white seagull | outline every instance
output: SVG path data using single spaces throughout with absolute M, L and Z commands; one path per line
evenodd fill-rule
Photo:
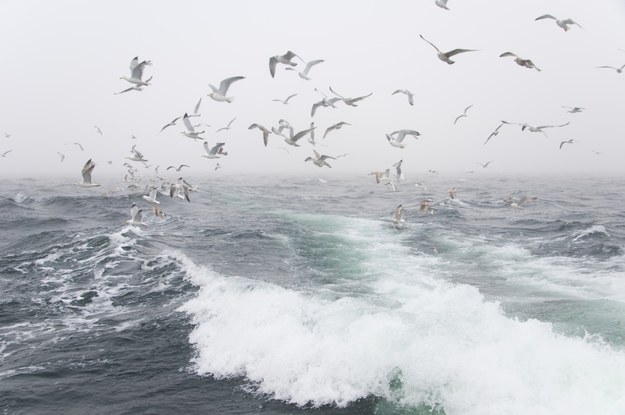
M 506 123 L 502 122 L 488 137 L 484 143 L 484 145 L 493 137 L 498 135 L 500 128 Z
M 208 142 L 204 141 L 203 146 L 204 149 L 207 154 L 201 156 L 210 159 L 216 159 L 223 155 L 227 155 L 228 153 L 224 151 L 223 147 L 224 147 L 225 143 L 221 142 L 216 143 L 216 145 L 211 148 L 209 147 Z
M 8 154 L 14 150 L 12 149 L 10 149 L 6 151 L 0 155 L 0 157 L 1 157 L 5 158 L 7 154 Z
M 219 131 L 229 130 L 232 124 L 237 118 L 235 117 L 230 121 L 226 127 L 223 127 L 217 130 L 216 133 L 221 132 Z
M 271 77 L 274 78 L 275 74 L 275 70 L 278 63 L 296 67 L 297 63 L 290 61 L 295 57 L 300 57 L 291 51 L 287 51 L 284 55 L 277 55 L 270 57 L 269 62 L 269 66 Z
M 445 9 L 446 10 L 450 10 L 447 6 L 447 1 L 449 0 L 435 0 L 435 4 L 441 8 Z
M 58 154 L 60 158 L 60 162 L 63 162 L 65 158 L 65 155 L 63 153 L 57 152 L 57 154 Z
M 514 61 L 520 66 L 530 69 L 535 69 L 538 71 L 542 71 L 529 59 L 524 59 L 515 54 L 511 52 L 505 52 L 500 55 L 500 57 L 506 57 L 510 56 L 515 58 Z
M 414 94 L 410 91 L 406 89 L 399 89 L 395 91 L 391 94 L 394 95 L 400 93 L 402 93 L 406 95 L 408 99 L 409 104 L 412 106 L 414 105 L 414 99 L 413 101 Z
M 316 65 L 324 62 L 324 60 L 314 60 L 307 63 L 304 70 L 302 71 L 301 72 L 290 66 L 289 66 L 284 69 L 288 70 L 295 71 L 298 73 L 299 77 L 305 80 L 311 80 L 311 79 L 308 75 L 309 72 L 312 67 Z
M 176 124 L 176 122 L 182 117 L 177 117 L 169 123 L 165 125 L 165 126 L 161 128 L 160 132 L 161 132 L 167 128 L 171 126 L 177 125 Z
M 606 68 L 615 70 L 618 74 L 622 73 L 625 68 L 625 64 L 620 67 L 604 66 L 599 66 L 596 68 Z
M 147 162 L 149 160 L 144 159 L 142 153 L 141 153 L 137 150 L 136 149 L 136 145 L 133 145 L 131 149 L 131 156 L 127 156 L 126 159 L 133 161 Z
M 182 118 L 183 118 L 183 123 L 185 126 L 187 130 L 180 133 L 190 138 L 198 140 L 203 140 L 205 139 L 199 135 L 202 134 L 206 131 L 196 131 L 194 127 L 191 123 L 189 119 L 189 117 L 187 113 L 185 113 Z
M 562 149 L 563 145 L 566 144 L 571 144 L 575 142 L 573 139 L 569 139 L 569 140 L 562 141 L 559 146 L 559 149 Z
M 189 193 L 190 187 L 186 181 L 181 177 L 175 183 L 170 184 L 170 198 L 177 196 L 181 198 L 190 202 L 190 198 Z
M 483 167 L 484 168 L 489 167 L 487 166 L 493 162 L 493 160 L 492 160 L 490 161 L 489 161 L 485 163 L 478 163 L 480 162 L 476 163 Z
M 456 63 L 450 59 L 452 57 L 460 53 L 475 51 L 477 51 L 478 50 L 462 49 L 454 49 L 448 52 L 442 52 L 431 42 L 426 39 L 420 34 L 419 36 L 425 41 L 433 47 L 434 47 L 437 52 L 437 55 L 439 59 L 446 63 L 451 64 Z
M 268 142 L 268 137 L 271 132 L 268 129 L 261 125 L 256 123 L 249 125 L 248 129 L 252 129 L 256 128 L 262 131 L 263 133 L 263 140 L 265 147 L 267 146 Z
M 172 165 L 168 166 L 166 170 L 174 169 L 178 172 L 182 171 L 180 170 L 185 167 L 189 168 L 191 167 L 185 164 L 182 164 L 177 167 Z
M 131 76 L 129 77 L 123 76 L 119 78 L 131 83 L 140 86 L 146 86 L 150 85 L 149 80 L 145 81 L 142 80 L 144 70 L 147 65 L 151 65 L 152 63 L 146 60 L 139 62 L 138 57 L 136 57 L 131 60 L 130 67 Z
M 467 111 L 474 105 L 470 105 L 464 109 L 463 114 L 462 114 L 455 119 L 453 124 L 456 125 L 457 122 L 460 118 L 467 117 Z
M 126 221 L 128 224 L 135 225 L 145 226 L 146 225 L 142 220 L 142 209 L 139 209 L 137 205 L 134 202 L 131 207 L 131 219 Z
M 536 18 L 535 21 L 541 20 L 544 19 L 551 19 L 555 20 L 556 24 L 565 31 L 571 30 L 570 29 L 569 25 L 576 25 L 581 28 L 583 29 L 581 26 L 569 18 L 567 19 L 558 19 L 552 15 L 549 14 L 545 14 Z
M 97 133 L 101 135 L 102 136 L 103 134 L 101 130 L 98 126 L 94 126 L 95 129 Z
M 566 108 L 569 110 L 566 112 L 571 113 L 577 113 L 581 112 L 586 109 L 582 107 L 574 107 L 566 106 L 562 106 L 562 108 Z
M 313 131 L 316 127 L 313 127 L 299 132 L 284 139 L 285 142 L 290 145 L 294 146 L 298 146 L 300 145 L 296 142 Z
M 393 132 L 390 134 L 385 134 L 388 141 L 393 147 L 403 148 L 407 145 L 403 141 L 406 135 L 410 135 L 417 139 L 420 135 L 420 133 L 414 130 L 403 129 L 405 130 L 400 130 Z M 396 138 L 392 136 L 397 135 Z
M 291 99 L 297 95 L 297 93 L 296 93 L 289 96 L 285 99 L 284 100 L 278 99 L 274 99 L 271 101 L 279 102 L 284 103 L 282 104 L 287 105 L 290 99 Z
M 313 151 L 315 155 L 315 157 L 307 157 L 304 162 L 311 161 L 315 165 L 319 167 L 327 166 L 327 167 L 331 168 L 331 166 L 325 161 L 328 159 L 335 159 L 335 157 L 333 157 L 326 155 L 320 155 L 317 151 L 313 149 Z
M 393 227 L 398 228 L 400 224 L 400 223 L 405 222 L 403 216 L 405 212 L 405 210 L 401 204 L 395 208 L 395 209 L 392 214 Z
M 194 108 L 194 110 L 192 114 L 188 115 L 189 118 L 194 117 L 199 117 L 202 115 L 198 113 L 202 100 L 201 96 L 199 100 L 196 104 Z
M 234 98 L 232 97 L 227 97 L 226 95 L 230 86 L 232 83 L 246 78 L 242 76 L 237 76 L 233 77 L 227 78 L 221 81 L 219 88 L 217 88 L 209 83 L 209 86 L 213 91 L 207 95 L 218 102 L 226 102 L 231 103 Z
M 160 202 L 156 200 L 157 194 L 157 188 L 152 188 L 150 191 L 149 195 L 143 195 L 142 198 L 147 201 L 154 204 L 160 204 Z
M 92 183 L 91 175 L 96 165 L 90 158 L 82 168 L 81 172 L 83 180 L 81 183 L 78 183 L 79 186 L 84 187 L 96 187 L 101 185 Z
M 333 87 L 329 87 L 329 90 L 338 97 L 347 105 L 355 107 L 357 107 L 356 102 L 357 102 L 366 98 L 370 97 L 373 93 L 373 92 L 366 95 L 353 98 L 348 98 L 341 95 L 335 92 L 332 88 Z
M 329 132 L 340 129 L 344 126 L 347 125 L 351 125 L 351 124 L 341 121 L 327 128 L 322 138 L 326 139 L 325 138 Z

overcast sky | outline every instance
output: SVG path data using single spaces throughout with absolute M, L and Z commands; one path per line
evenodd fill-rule
M 151 171 L 138 166 L 144 176 L 151 176 L 155 165 L 190 164 L 189 176 L 202 177 L 232 173 L 302 172 L 313 175 L 343 173 L 365 174 L 386 168 L 403 158 L 405 172 L 417 177 L 431 170 L 459 174 L 474 170 L 478 174 L 622 174 L 625 170 L 625 73 L 596 67 L 625 65 L 625 3 L 621 0 L 448 0 L 449 11 L 437 7 L 433 0 L 371 1 L 355 0 L 279 1 L 52 1 L 0 0 L 0 107 L 0 153 L 12 149 L 0 162 L 2 176 L 73 175 L 79 180 L 81 166 L 91 157 L 97 164 L 93 177 L 125 174 L 122 165 L 134 143 L 149 161 Z M 308 141 L 295 149 L 273 134 L 266 149 L 259 130 L 247 130 L 252 122 L 274 127 L 282 117 L 300 131 L 315 121 L 319 153 L 332 155 L 349 154 L 331 162 L 333 170 L 324 171 L 303 160 L 313 152 Z M 202 142 L 181 136 L 182 124 L 158 133 L 163 125 L 193 108 L 201 96 L 200 121 L 212 125 L 204 135 L 210 145 L 223 140 L 229 155 L 219 160 L 222 170 L 214 171 L 216 161 L 203 158 Z M 291 50 L 306 60 L 326 60 L 311 70 L 309 82 L 279 66 L 274 79 L 269 75 L 268 57 Z M 355 107 L 320 108 L 313 120 L 310 115 L 311 105 L 322 97 L 313 88 L 328 92 L 329 86 L 347 97 L 374 93 Z M 154 62 L 144 74 L 154 78 L 145 90 L 113 95 L 131 85 L 118 77 L 129 74 L 128 64 L 134 56 Z M 232 103 L 217 102 L 208 97 L 209 83 L 217 85 L 223 78 L 240 75 L 247 78 L 231 86 Z M 537 125 L 571 124 L 565 127 L 545 130 L 548 135 L 521 131 L 520 126 L 504 126 L 488 144 L 483 143 L 502 120 Z M 420 140 L 408 139 L 406 149 L 391 147 L 384 135 L 401 128 L 420 131 Z M 439 60 L 434 49 L 418 37 L 420 33 L 444 51 L 459 48 L 480 50 L 455 56 L 453 66 Z M 524 68 L 499 55 L 507 50 L 532 60 L 541 71 Z M 551 20 L 533 20 L 546 13 L 579 22 L 566 33 Z M 394 90 L 406 88 L 415 93 L 415 104 L 411 107 L 404 95 L 391 95 Z M 320 139 L 327 127 L 341 120 L 351 124 Z M 288 106 L 271 101 L 297 93 Z M 582 113 L 569 114 L 562 106 L 585 107 Z M 214 132 L 236 117 L 230 131 Z M 452 122 L 471 104 L 468 117 Z M 559 150 L 561 140 L 576 140 Z M 476 164 L 493 160 L 486 170 Z M 67 155 L 61 163 L 57 151 Z M 83 153 L 72 142 L 82 143 Z M 101 127 L 103 137 L 93 127 Z

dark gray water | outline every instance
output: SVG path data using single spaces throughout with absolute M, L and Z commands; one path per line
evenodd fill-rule
M 314 179 L 282 180 L 272 178 L 204 183 L 189 202 L 158 195 L 167 218 L 155 218 L 141 195 L 109 186 L 87 189 L 65 184 L 30 180 L 0 182 L 0 409 L 7 414 L 93 413 L 286 414 L 625 414 L 625 200 L 622 180 L 488 179 L 452 180 L 432 176 L 426 191 L 405 183 L 395 192 L 361 178 L 322 183 Z M 146 227 L 126 225 L 132 201 L 144 207 Z M 389 213 L 400 203 L 407 207 L 406 221 L 396 230 Z M 432 196 L 436 214 L 418 213 L 419 200 Z M 504 198 L 538 197 L 520 208 L 511 207 Z M 446 189 L 458 187 L 458 199 L 449 200 Z

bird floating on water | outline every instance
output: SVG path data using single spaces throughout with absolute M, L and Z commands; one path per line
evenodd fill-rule
M 210 159 L 215 159 L 219 158 L 223 155 L 224 156 L 228 154 L 223 148 L 225 144 L 224 142 L 220 142 L 216 143 L 216 145 L 211 148 L 210 146 L 209 148 L 208 142 L 204 141 L 203 146 L 204 149 L 207 154 L 201 156 Z

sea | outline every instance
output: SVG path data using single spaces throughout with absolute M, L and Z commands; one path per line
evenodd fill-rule
M 502 177 L 471 175 L 448 177 L 432 174 L 424 178 L 424 187 L 401 181 L 396 191 L 367 177 L 222 176 L 219 180 L 188 179 L 195 187 L 189 201 L 158 194 L 164 217 L 156 217 L 142 187 L 129 190 L 121 180 L 88 189 L 60 179 L 1 179 L 0 189 L 0 414 L 241 414 L 380 415 L 401 414 L 472 415 L 625 415 L 625 181 L 620 177 Z M 142 208 L 144 225 L 128 225 L 132 202 Z M 400 203 L 405 209 L 404 222 L 394 223 L 391 214 Z M 421 201 L 430 198 L 433 211 L 420 210 Z M 454 200 L 447 195 L 450 187 L 458 189 Z

